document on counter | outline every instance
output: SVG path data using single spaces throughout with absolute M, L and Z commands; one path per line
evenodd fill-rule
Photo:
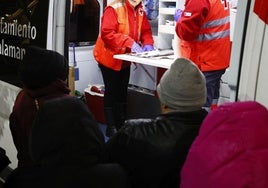
M 150 51 L 139 53 L 130 53 L 130 55 L 138 57 L 146 58 L 159 59 L 163 59 L 161 58 L 166 59 L 164 58 L 169 59 L 174 59 L 174 51 L 172 50 L 152 50 L 154 51 Z
M 114 58 L 137 63 L 144 64 L 148 65 L 163 68 L 167 68 L 167 70 L 174 61 L 175 56 L 174 55 L 174 51 L 172 50 L 155 50 L 153 51 L 144 52 L 140 53 L 136 53 L 120 54 L 114 55 Z

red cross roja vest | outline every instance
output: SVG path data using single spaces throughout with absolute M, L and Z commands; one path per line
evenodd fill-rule
M 180 45 L 180 50 L 182 56 L 190 59 L 197 64 L 201 71 L 211 71 L 224 69 L 229 66 L 231 45 L 230 38 L 230 25 L 229 10 L 227 7 L 225 11 L 219 10 L 224 8 L 221 1 L 210 0 L 211 4 L 213 5 L 200 31 L 198 36 L 195 41 L 187 41 L 181 40 Z
M 100 33 L 97 39 L 95 47 L 93 51 L 93 54 L 97 62 L 105 66 L 114 70 L 121 70 L 122 60 L 116 59 L 113 58 L 113 55 L 117 54 L 121 54 L 125 53 L 126 49 L 125 47 L 123 48 L 118 48 L 114 51 L 111 50 L 106 46 L 104 42 L 101 38 Z M 129 33 L 128 13 L 126 5 L 121 1 L 123 0 L 119 0 L 114 2 L 109 5 L 110 6 L 115 9 L 118 19 L 118 23 L 122 23 L 123 24 L 119 24 L 118 31 L 118 33 L 120 33 L 128 35 Z M 139 19 L 138 28 L 139 36 L 140 36 L 143 17 L 143 15 L 139 14 L 138 15 L 138 21 Z

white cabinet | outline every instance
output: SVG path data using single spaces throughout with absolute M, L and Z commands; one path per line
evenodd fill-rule
M 174 39 L 175 29 L 174 15 L 176 8 L 176 4 L 177 0 L 159 0 L 159 8 L 158 27 L 158 49 L 171 49 L 172 47 L 172 39 Z
M 172 42 L 175 37 L 176 39 L 175 26 L 176 22 L 174 20 L 174 15 L 176 8 L 183 8 L 184 6 L 184 1 L 186 0 L 159 0 L 159 8 L 158 27 L 158 49 L 172 49 Z

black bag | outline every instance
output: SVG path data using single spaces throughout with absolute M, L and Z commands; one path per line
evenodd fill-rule
M 6 155 L 6 153 L 4 149 L 0 147 L 0 172 L 4 170 L 11 162 L 9 159 Z

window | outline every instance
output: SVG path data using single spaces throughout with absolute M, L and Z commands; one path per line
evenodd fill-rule
M 94 45 L 96 41 L 99 32 L 100 16 L 100 5 L 98 1 L 96 0 L 72 0 L 70 16 L 69 42 L 74 43 L 79 46 L 86 45 Z

